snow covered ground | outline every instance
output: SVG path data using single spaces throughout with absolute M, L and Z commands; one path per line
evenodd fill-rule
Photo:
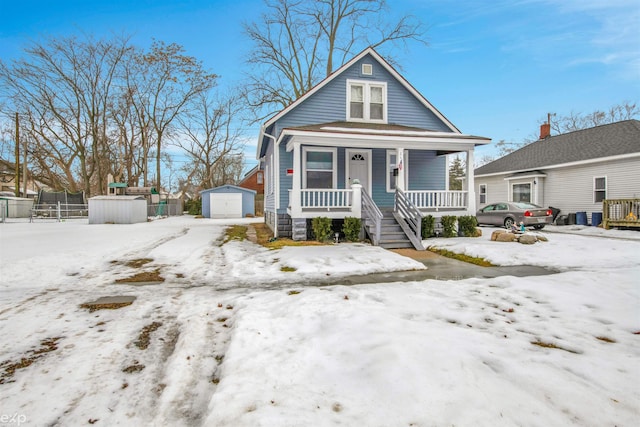
M 0 425 L 297 426 L 565 426 L 640 425 L 640 233 L 581 227 L 548 227 L 549 242 L 532 245 L 490 242 L 491 228 L 483 228 L 483 238 L 430 239 L 427 244 L 486 258 L 499 265 L 535 265 L 552 267 L 561 273 L 544 276 L 375 284 L 327 287 L 326 282 L 346 275 L 425 268 L 421 263 L 382 249 L 361 244 L 286 248 L 274 252 L 245 241 L 224 242 L 224 229 L 231 222 L 183 217 L 131 225 L 89 225 L 84 221 L 0 224 Z M 132 305 L 113 310 L 90 311 L 80 305 L 105 296 L 136 296 Z M 163 283 L 124 284 L 115 282 L 142 271 L 154 271 L 165 279 Z M 126 262 L 146 259 L 139 268 Z

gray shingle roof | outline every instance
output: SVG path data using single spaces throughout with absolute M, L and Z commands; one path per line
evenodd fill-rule
M 475 169 L 475 176 L 539 169 L 551 166 L 627 154 L 640 153 L 640 120 L 628 120 L 554 136 L 534 142 L 492 162 Z

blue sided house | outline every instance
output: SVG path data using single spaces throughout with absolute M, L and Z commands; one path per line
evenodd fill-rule
M 265 193 L 264 210 L 266 223 L 276 236 L 304 240 L 310 236 L 311 218 L 328 217 L 338 222 L 346 217 L 361 217 L 367 236 L 373 244 L 385 247 L 415 247 L 422 250 L 420 226 L 422 216 L 429 214 L 437 218 L 443 215 L 474 215 L 476 210 L 473 177 L 474 147 L 489 143 L 491 139 L 462 133 L 372 48 L 367 48 L 296 101 L 267 120 L 261 127 L 256 157 L 264 163 Z M 463 191 L 448 191 L 448 156 L 452 154 L 462 154 L 466 159 L 467 168 Z

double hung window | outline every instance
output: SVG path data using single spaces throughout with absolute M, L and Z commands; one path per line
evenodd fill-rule
M 347 113 L 347 120 L 353 121 L 386 122 L 386 83 L 352 81 L 348 81 Z

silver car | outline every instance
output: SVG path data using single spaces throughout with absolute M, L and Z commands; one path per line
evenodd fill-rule
M 544 208 L 534 204 L 522 202 L 500 202 L 488 205 L 477 211 L 476 216 L 478 224 L 485 224 L 510 228 L 514 225 L 518 226 L 521 222 L 527 227 L 531 226 L 536 229 L 541 229 L 547 224 L 551 224 L 553 220 L 553 213 L 551 209 Z

